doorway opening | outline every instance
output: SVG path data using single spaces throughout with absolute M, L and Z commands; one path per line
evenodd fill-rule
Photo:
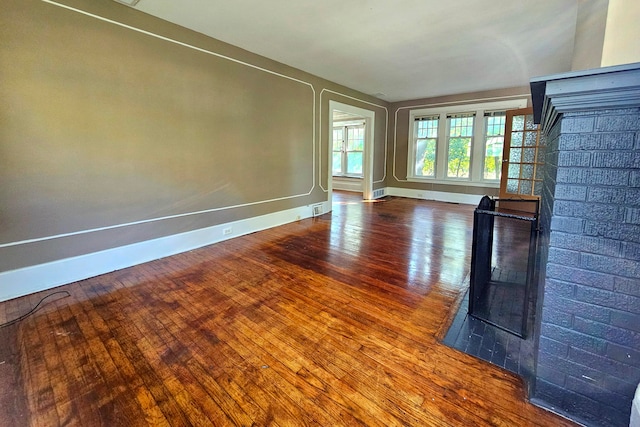
M 363 160 L 365 132 L 365 119 L 363 117 L 338 110 L 334 110 L 332 116 L 333 120 L 332 137 L 330 144 L 332 144 L 332 189 L 339 190 L 363 193 Z
M 373 134 L 375 115 L 374 111 L 330 100 L 329 107 L 330 112 L 329 116 L 328 171 L 328 201 L 332 200 L 333 188 L 361 192 L 363 200 L 371 200 L 373 196 Z

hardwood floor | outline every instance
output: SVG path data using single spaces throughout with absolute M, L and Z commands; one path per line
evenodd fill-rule
M 57 288 L 71 295 L 57 294 L 46 300 L 37 312 L 20 322 L 0 329 L 0 424 L 4 426 L 274 425 L 461 426 L 569 426 L 573 424 L 526 402 L 522 381 L 511 373 L 440 344 L 455 311 L 469 268 L 473 208 L 469 206 L 395 198 L 367 204 L 346 193 L 335 193 L 333 213 L 219 243 L 208 247 Z M 29 310 L 50 291 L 0 303 L 0 323 L 13 319 Z

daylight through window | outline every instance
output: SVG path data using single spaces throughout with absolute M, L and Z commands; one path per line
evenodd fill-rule
M 415 156 L 415 170 L 414 172 L 416 176 L 435 177 L 436 150 L 438 135 L 438 125 L 439 119 L 437 116 L 427 117 L 417 118 L 415 123 L 416 133 Z
M 448 142 L 447 165 L 447 177 L 464 178 L 469 178 L 470 175 L 471 152 L 473 136 L 474 120 L 474 114 L 461 114 L 457 115 L 450 115 L 447 117 L 448 129 Z
M 490 113 L 485 113 L 485 153 L 483 178 L 487 180 L 499 180 L 501 175 L 502 156 L 505 131 L 505 112 L 494 112 Z
M 334 176 L 347 176 L 362 177 L 363 167 L 364 133 L 365 133 L 364 124 L 347 124 L 334 126 L 333 131 L 333 163 L 332 170 Z
M 409 115 L 410 129 L 407 176 L 408 180 L 431 182 L 451 183 L 463 181 L 467 185 L 498 186 L 501 174 L 503 144 L 505 132 L 505 111 L 526 107 L 526 99 L 490 102 L 478 104 L 411 110 Z

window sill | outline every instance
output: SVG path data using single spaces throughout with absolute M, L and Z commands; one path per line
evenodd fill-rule
M 363 179 L 362 176 L 341 175 L 332 175 L 333 178 L 344 179 L 348 179 L 361 180 Z
M 474 187 L 495 188 L 500 188 L 500 183 L 496 181 L 474 181 L 462 179 L 457 180 L 455 179 L 441 180 L 443 179 L 425 178 L 410 177 L 406 179 L 409 182 L 434 184 L 443 185 L 450 185 L 467 186 Z

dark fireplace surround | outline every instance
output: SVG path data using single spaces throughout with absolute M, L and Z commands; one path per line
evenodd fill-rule
M 640 379 L 640 63 L 537 78 L 531 81 L 531 87 L 535 119 L 540 122 L 547 141 L 546 168 L 543 195 L 541 200 L 539 254 L 540 266 L 534 334 L 536 346 L 535 376 L 531 398 L 533 402 L 590 426 L 628 426 L 632 400 Z

